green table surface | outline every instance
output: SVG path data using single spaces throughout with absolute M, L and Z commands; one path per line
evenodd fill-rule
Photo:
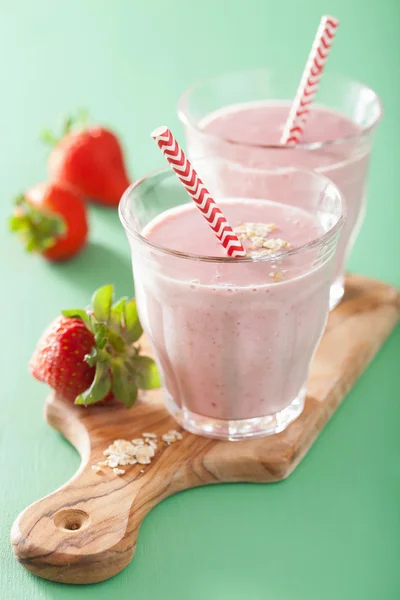
M 0 436 L 0 596 L 3 600 L 164 598 L 178 600 L 218 599 L 331 600 L 393 600 L 400 597 L 400 412 L 399 373 L 400 329 L 394 333 L 347 398 L 303 461 L 287 481 L 273 485 L 233 484 L 190 490 L 165 500 L 148 515 L 140 531 L 136 556 L 126 570 L 110 581 L 85 587 L 56 584 L 32 576 L 14 561 L 8 534 L 16 515 L 27 505 L 63 484 L 78 469 L 79 457 L 66 441 L 44 422 L 41 409 L 47 389 L 29 376 L 26 363 L 42 330 L 62 307 L 85 306 L 95 286 L 114 281 L 119 294 L 132 294 L 133 287 L 127 243 L 116 213 L 97 207 L 91 207 L 91 243 L 77 260 L 57 266 L 27 254 L 5 229 L 0 237 L 2 385 Z M 81 106 L 89 108 L 94 120 L 113 126 L 123 137 L 132 176 L 137 177 L 164 163 L 148 132 L 166 122 L 183 138 L 175 112 L 177 96 L 196 78 L 226 70 L 274 63 L 280 55 L 302 67 L 322 11 L 331 12 L 342 21 L 327 69 L 364 80 L 381 94 L 386 112 L 377 134 L 371 169 L 367 218 L 350 260 L 350 270 L 400 284 L 399 124 L 400 120 L 400 4 L 398 0 L 342 0 L 322 2 L 315 0 L 233 0 L 229 3 L 218 0 L 113 0 L 18 0 L 0 2 L 1 107 L 1 216 L 4 224 L 13 194 L 45 178 L 46 151 L 37 140 L 43 125 L 57 126 L 60 116 Z

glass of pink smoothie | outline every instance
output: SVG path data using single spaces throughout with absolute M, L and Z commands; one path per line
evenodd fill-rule
M 252 196 L 254 171 L 237 166 L 222 159 L 205 159 L 197 162 L 200 172 L 213 172 L 216 177 L 207 186 L 245 247 L 248 256 L 240 259 L 229 258 L 171 169 L 160 170 L 138 181 L 127 190 L 120 203 L 120 216 L 131 247 L 136 297 L 142 325 L 151 343 L 162 377 L 166 406 L 178 422 L 189 431 L 212 437 L 235 440 L 277 433 L 286 428 L 303 410 L 308 370 L 327 318 L 335 249 L 344 218 L 344 209 L 340 192 L 328 179 L 310 171 L 285 169 L 263 174 L 263 195 Z M 229 169 L 240 185 L 232 185 L 227 174 Z
M 301 144 L 291 148 L 280 145 L 280 139 L 299 80 L 299 71 L 264 69 L 260 70 L 228 74 L 199 82 L 186 91 L 180 99 L 178 113 L 185 127 L 188 155 L 194 164 L 199 157 L 218 156 L 258 170 L 258 176 L 253 178 L 254 189 L 249 191 L 250 196 L 263 196 L 264 177 L 261 170 L 287 166 L 311 169 L 328 177 L 337 185 L 344 196 L 347 204 L 347 219 L 339 242 L 331 289 L 330 308 L 336 306 L 344 293 L 344 277 L 347 258 L 360 228 L 364 216 L 368 169 L 375 128 L 381 116 L 381 103 L 375 92 L 362 84 L 348 79 L 324 74 L 305 129 L 305 133 Z

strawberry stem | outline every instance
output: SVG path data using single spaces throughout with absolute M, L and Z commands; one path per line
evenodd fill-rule
M 15 213 L 9 218 L 9 227 L 11 231 L 17 233 L 22 240 L 28 252 L 37 252 L 42 253 L 46 250 L 54 246 L 59 238 L 65 235 L 67 228 L 64 220 L 60 216 L 44 212 L 34 207 L 28 203 L 24 195 L 19 195 L 15 200 Z
M 140 346 L 134 344 L 141 336 L 142 330 L 137 311 L 135 299 L 129 301 L 124 297 L 113 304 L 114 289 L 112 285 L 106 285 L 95 292 L 92 298 L 92 307 L 86 311 L 78 310 L 63 311 L 63 316 L 82 319 L 89 330 L 94 334 L 95 344 L 85 357 L 85 361 L 92 367 L 96 367 L 95 377 L 90 387 L 76 398 L 75 404 L 92 404 L 104 399 L 111 390 L 114 396 L 130 408 L 136 401 L 139 389 L 152 389 L 160 386 L 160 380 L 156 365 L 152 358 L 140 355 Z
M 62 122 L 61 131 L 59 135 L 54 134 L 51 130 L 47 129 L 43 130 L 40 136 L 41 141 L 51 147 L 55 146 L 67 135 L 72 131 L 84 130 L 87 126 L 89 113 L 88 113 L 87 109 L 79 109 L 74 116 L 70 115 L 65 117 Z

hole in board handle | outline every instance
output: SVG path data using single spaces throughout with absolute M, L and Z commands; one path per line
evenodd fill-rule
M 65 531 L 71 532 L 80 530 L 88 526 L 90 522 L 90 518 L 88 514 L 82 510 L 76 509 L 67 509 L 59 511 L 55 514 L 53 518 L 55 526 L 59 529 Z

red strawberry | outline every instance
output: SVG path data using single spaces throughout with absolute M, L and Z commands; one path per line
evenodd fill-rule
M 80 192 L 69 185 L 64 183 L 42 183 L 32 188 L 16 199 L 16 209 L 10 221 L 11 230 L 17 232 L 25 244 L 27 251 L 42 253 L 48 260 L 58 261 L 70 258 L 83 248 L 87 240 L 88 226 L 85 206 L 83 197 Z
M 67 318 L 60 315 L 50 326 L 43 335 L 30 361 L 31 374 L 37 379 L 48 384 L 52 388 L 61 396 L 68 400 L 73 402 L 78 395 L 91 386 L 95 372 L 95 368 L 90 366 L 84 359 L 90 352 L 95 343 L 93 334 L 87 328 L 83 321 L 77 318 Z
M 93 308 L 87 311 L 78 309 L 63 312 L 63 316 L 56 319 L 42 336 L 30 362 L 30 369 L 33 376 L 51 386 L 58 395 L 77 404 L 89 405 L 106 400 L 113 396 L 130 408 L 137 398 L 138 389 L 151 389 L 160 385 L 157 370 L 154 362 L 151 358 L 140 355 L 140 348 L 134 345 L 143 332 L 138 318 L 135 301 L 124 298 L 112 305 L 113 285 L 101 287 L 92 297 Z
M 95 126 L 81 130 L 70 131 L 56 144 L 49 157 L 48 166 L 50 177 L 56 181 L 67 182 L 74 185 L 88 198 L 109 206 L 117 206 L 123 193 L 130 184 L 126 170 L 121 145 L 115 134 L 104 128 Z

